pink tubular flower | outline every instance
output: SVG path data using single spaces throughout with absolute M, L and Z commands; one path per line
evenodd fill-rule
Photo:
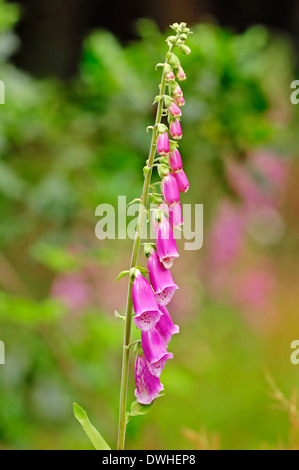
M 169 205 L 175 204 L 180 201 L 180 198 L 178 185 L 175 176 L 170 173 L 162 179 L 161 188 L 162 194 L 165 202 Z
M 180 67 L 177 73 L 177 75 L 176 75 L 178 80 L 182 81 L 186 79 L 186 76 L 184 70 L 183 71 L 182 67 Z
M 162 315 L 159 321 L 156 325 L 156 328 L 160 335 L 166 347 L 167 348 L 170 341 L 173 335 L 179 333 L 179 326 L 174 324 L 168 311 L 166 307 L 164 306 L 160 306 L 160 311 L 161 309 Z
M 135 395 L 138 402 L 146 405 L 151 403 L 154 399 L 158 397 L 159 393 L 164 390 L 164 388 L 160 381 L 158 377 L 152 375 L 149 370 L 149 366 L 146 359 L 144 355 L 139 355 L 136 357 L 135 370 L 135 382 L 136 384 Z
M 180 106 L 180 107 L 185 105 L 185 98 L 184 100 L 183 96 L 178 96 L 180 97 L 176 97 L 174 98 L 177 105 Z
M 141 339 L 143 352 L 146 359 L 148 363 L 148 367 L 151 374 L 156 377 L 160 377 L 162 371 L 165 364 L 168 359 L 173 359 L 173 353 L 168 353 L 163 340 L 156 328 L 155 328 L 148 332 L 141 331 Z
M 180 170 L 179 172 L 174 173 L 175 178 L 178 186 L 179 191 L 184 193 L 188 191 L 189 187 L 189 182 L 185 173 L 184 170 Z
M 179 228 L 183 223 L 183 219 L 181 205 L 179 201 L 177 204 L 169 207 L 168 211 L 169 217 L 169 221 L 170 225 L 174 228 Z
M 169 154 L 169 165 L 172 171 L 175 172 L 179 171 L 183 168 L 182 159 L 179 151 L 176 147 L 175 150 L 171 151 Z
M 169 139 L 168 133 L 166 131 L 164 132 L 159 134 L 157 141 L 157 150 L 160 155 L 165 156 L 170 152 Z
M 174 120 L 176 121 L 171 121 L 170 126 L 170 132 L 173 138 L 177 140 L 181 139 L 182 137 L 182 131 L 179 119 Z
M 158 226 L 157 235 L 156 246 L 159 259 L 166 269 L 170 269 L 173 263 L 174 259 L 179 257 L 177 249 L 176 242 L 174 238 L 172 229 L 167 218 L 163 217 Z
M 148 263 L 149 275 L 150 281 L 156 295 L 156 300 L 159 305 L 167 305 L 171 300 L 178 286 L 174 282 L 170 270 L 166 269 L 159 259 L 157 252 L 153 250 L 148 259 Z
M 171 115 L 176 118 L 180 117 L 182 114 L 182 112 L 178 105 L 177 105 L 173 100 L 168 108 L 168 109 Z
M 135 270 L 135 277 L 132 288 L 132 296 L 133 304 L 135 312 L 134 321 L 135 325 L 142 330 L 146 331 L 150 331 L 155 325 L 159 319 L 161 315 L 155 297 L 153 290 L 149 283 L 141 274 L 139 270 Z

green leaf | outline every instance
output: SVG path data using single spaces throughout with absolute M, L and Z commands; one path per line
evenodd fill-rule
M 155 399 L 151 404 L 147 405 L 142 404 L 136 401 L 134 401 L 131 405 L 130 410 L 131 411 L 126 413 L 126 422 L 128 423 L 131 418 L 132 417 L 136 416 L 143 415 L 147 414 L 151 409 L 155 401 Z M 160 395 L 156 398 L 158 398 L 163 395 Z
M 110 448 L 106 442 L 100 434 L 96 429 L 91 423 L 85 410 L 80 407 L 76 402 L 73 405 L 74 414 L 76 418 L 82 426 L 83 429 L 93 445 L 96 450 L 110 450 Z
M 129 274 L 130 272 L 130 270 L 126 270 L 121 272 L 120 273 L 116 279 L 115 282 L 116 282 L 122 278 L 123 277 Z

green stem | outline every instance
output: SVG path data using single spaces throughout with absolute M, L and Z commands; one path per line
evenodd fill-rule
M 127 298 L 124 341 L 122 367 L 120 398 L 119 421 L 117 450 L 123 450 L 125 445 L 126 423 L 126 412 L 127 394 L 129 369 L 130 349 L 126 346 L 129 346 L 131 339 L 132 310 L 133 309 L 132 292 L 133 279 L 130 275 Z M 145 217 L 147 213 L 146 210 L 154 159 L 156 151 L 157 131 L 157 125 L 161 122 L 163 106 L 163 99 L 160 99 L 158 103 L 155 124 L 153 130 L 149 156 L 147 165 L 149 169 L 145 176 L 140 206 L 138 220 L 132 252 L 130 269 L 137 265 L 140 246 Z M 160 96 L 165 95 L 166 80 L 165 75 L 165 68 L 164 66 L 160 87 Z M 171 53 L 172 46 L 169 51 Z M 168 58 L 165 62 L 168 63 Z

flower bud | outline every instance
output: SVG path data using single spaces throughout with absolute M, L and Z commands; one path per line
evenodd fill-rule
M 184 100 L 183 96 L 179 96 L 181 97 L 176 97 L 174 98 L 177 105 L 180 106 L 180 107 L 185 105 L 185 98 Z
M 173 174 L 170 173 L 162 179 L 161 187 L 161 191 L 165 202 L 169 205 L 175 204 L 175 203 L 179 202 L 180 198 L 178 187 L 176 180 L 176 179 Z
M 180 170 L 179 172 L 175 173 L 174 174 L 178 187 L 179 191 L 184 193 L 188 191 L 189 187 L 189 182 L 185 173 L 184 170 Z
M 175 75 L 173 71 L 172 71 L 167 74 L 166 75 L 166 80 L 169 81 L 174 81 L 175 79 Z
M 180 61 L 178 57 L 174 54 L 172 54 L 169 63 L 170 61 L 171 66 L 174 68 L 179 68 L 180 66 Z
M 177 79 L 180 81 L 182 81 L 186 79 L 186 76 L 184 71 L 182 67 L 180 67 L 176 75 Z
M 182 113 L 178 105 L 173 101 L 172 102 L 168 108 L 168 110 L 173 117 L 176 118 L 180 117 L 182 114 Z
M 162 132 L 164 133 L 160 133 L 157 140 L 157 150 L 159 154 L 163 156 L 168 155 L 168 154 L 170 150 L 169 141 L 169 137 L 167 132 Z
M 175 149 L 169 152 L 169 165 L 172 171 L 175 172 L 176 172 L 181 170 L 183 166 L 181 156 L 179 151 L 175 146 Z
M 183 93 L 181 88 L 178 84 L 178 83 L 174 81 L 174 82 L 171 83 L 171 91 L 174 97 L 179 97 L 183 96 Z
M 170 126 L 170 132 L 172 137 L 176 140 L 180 140 L 182 137 L 182 131 L 179 119 L 174 120 L 176 121 L 171 121 Z
M 188 46 L 184 45 L 179 45 L 180 48 L 183 53 L 189 55 L 191 52 L 191 50 Z

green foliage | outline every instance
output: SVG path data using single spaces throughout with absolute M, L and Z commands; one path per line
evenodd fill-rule
M 85 410 L 84 410 L 76 403 L 74 403 L 73 408 L 75 417 L 79 422 L 96 450 L 110 450 L 110 448 L 100 434 L 96 429 L 91 423 Z

